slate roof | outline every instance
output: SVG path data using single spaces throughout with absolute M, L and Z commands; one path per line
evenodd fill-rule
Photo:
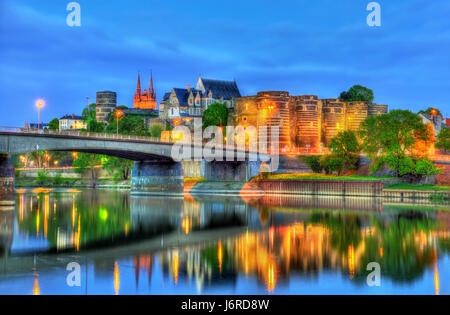
M 201 78 L 206 91 L 207 96 L 209 91 L 212 91 L 214 99 L 218 99 L 222 97 L 227 100 L 232 100 L 230 99 L 235 98 L 242 97 L 235 81 L 230 81 L 216 80 Z
M 61 116 L 60 120 L 83 120 L 83 117 L 82 116 L 70 115 L 66 115 L 62 117 Z

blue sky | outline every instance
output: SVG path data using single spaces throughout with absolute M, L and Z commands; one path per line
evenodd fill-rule
M 150 69 L 153 73 L 158 100 L 173 87 L 183 87 L 187 84 L 194 85 L 199 75 L 220 79 L 236 79 L 243 95 L 250 95 L 262 90 L 288 90 L 292 95 L 315 94 L 322 98 L 336 97 L 355 83 L 373 88 L 377 103 L 388 104 L 391 108 L 406 108 L 416 111 L 431 106 L 438 107 L 445 114 L 450 115 L 450 1 L 411 0 L 379 1 L 382 9 L 382 27 L 370 29 L 366 23 L 368 0 L 270 0 L 229 0 L 225 1 L 199 0 L 194 1 L 162 0 L 79 0 L 81 7 L 81 27 L 68 27 L 66 23 L 68 0 L 0 0 L 0 85 L 1 109 L 0 126 L 23 126 L 24 121 L 37 121 L 35 99 L 44 98 L 47 104 L 41 113 L 44 121 L 67 114 L 80 113 L 87 102 L 86 97 L 94 101 L 96 90 L 112 90 L 118 92 L 118 103 L 131 106 L 136 84 L 137 71 L 141 71 L 144 88 L 148 86 Z

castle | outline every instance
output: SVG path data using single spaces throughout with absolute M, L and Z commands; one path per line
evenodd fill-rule
M 201 117 L 203 112 L 210 105 L 217 102 L 225 105 L 231 111 L 234 107 L 235 98 L 242 97 L 235 81 L 229 81 L 206 79 L 201 77 L 200 76 L 194 89 L 188 85 L 184 88 L 174 88 L 171 92 L 166 93 L 161 103 L 160 110 L 162 116 L 167 119 L 180 118 L 184 117 L 188 118 Z
M 149 109 L 156 110 L 157 108 L 157 100 L 155 90 L 154 92 L 153 79 L 152 75 L 151 73 L 150 79 L 150 83 L 149 90 L 144 90 L 143 94 L 142 92 L 140 78 L 140 74 L 138 74 L 137 87 L 134 97 L 133 104 L 133 108 L 144 109 Z
M 341 131 L 346 130 L 358 130 L 361 123 L 369 116 L 387 113 L 387 105 L 380 105 L 364 102 L 345 102 L 339 99 L 321 99 L 313 95 L 290 96 L 289 92 L 281 91 L 258 92 L 255 96 L 240 97 L 235 100 L 234 112 L 231 119 L 234 125 L 240 125 L 244 127 L 253 126 L 257 128 L 261 126 L 280 126 L 279 146 L 280 150 L 289 151 L 295 148 L 318 148 L 329 143 L 329 141 Z
M 357 131 L 364 120 L 370 116 L 387 113 L 388 109 L 387 105 L 382 105 L 366 102 L 346 102 L 340 99 L 322 99 L 314 95 L 291 96 L 288 91 L 269 91 L 259 92 L 255 95 L 242 97 L 235 81 L 213 80 L 199 77 L 194 89 L 188 85 L 184 88 L 173 88 L 171 92 L 165 94 L 159 106 L 159 115 L 162 120 L 177 125 L 182 124 L 193 128 L 193 118 L 201 118 L 203 112 L 210 105 L 217 102 L 225 105 L 229 110 L 229 125 L 248 127 L 253 126 L 257 128 L 261 126 L 279 126 L 279 149 L 285 152 L 291 152 L 296 149 L 306 148 L 313 151 L 325 146 L 341 131 L 346 130 Z M 150 79 L 150 87 L 148 91 L 141 92 L 140 74 L 138 76 L 137 90 L 134 97 L 134 110 L 156 110 L 157 106 L 156 95 L 154 91 L 152 75 Z

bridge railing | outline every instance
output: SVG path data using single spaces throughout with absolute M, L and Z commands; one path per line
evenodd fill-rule
M 6 127 L 0 126 L 0 132 L 2 132 L 28 134 L 51 135 L 64 136 L 70 136 L 86 138 L 99 139 L 127 140 L 136 140 L 150 142 L 156 142 L 171 143 L 176 142 L 172 139 L 166 139 L 146 136 L 126 135 L 111 133 L 98 133 L 85 131 L 71 130 L 56 130 L 44 129 L 44 130 L 28 128 Z

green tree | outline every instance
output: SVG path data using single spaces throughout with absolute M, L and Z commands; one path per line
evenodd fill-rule
M 49 129 L 52 130 L 59 130 L 59 120 L 56 118 L 54 118 L 54 119 L 50 121 L 49 125 Z
M 162 126 L 159 124 L 152 124 L 150 128 L 150 133 L 152 137 L 159 138 L 161 137 L 161 134 L 163 130 L 163 126 Z
M 46 170 L 39 170 L 38 173 L 37 183 L 41 186 L 43 185 L 47 182 L 49 178 L 48 173 Z
M 146 126 L 145 120 L 142 117 L 130 115 L 123 115 L 119 120 L 119 134 L 126 135 L 149 136 L 150 134 Z M 109 123 L 105 129 L 105 132 L 110 133 L 116 133 L 117 128 L 116 119 L 115 115 L 110 115 Z
M 360 101 L 369 102 L 369 103 L 373 102 L 374 98 L 374 94 L 372 90 L 363 86 L 359 85 L 355 85 L 352 87 L 347 91 L 342 92 L 340 96 L 340 99 L 347 102 Z
M 214 103 L 209 106 L 203 113 L 202 117 L 203 129 L 204 129 L 210 126 L 214 126 L 223 127 L 227 125 L 228 117 L 228 111 L 227 107 L 223 104 L 218 103 Z
M 106 125 L 102 122 L 95 121 L 97 120 L 95 119 L 89 118 L 86 122 L 88 132 L 93 132 L 100 133 L 104 132 L 105 126 Z
M 83 120 L 87 121 L 90 117 L 91 118 L 94 120 L 96 120 L 96 103 L 92 103 L 85 108 L 84 109 L 82 113 Z
M 442 128 L 437 137 L 436 148 L 441 149 L 445 151 L 450 151 L 450 129 L 449 127 L 445 127 L 443 128 Z
M 113 175 L 116 180 L 127 180 L 131 174 L 131 170 L 133 166 L 134 162 L 130 160 L 120 158 L 112 157 L 105 157 L 102 161 L 102 167 L 111 175 Z
M 394 110 L 386 114 L 368 117 L 361 125 L 360 134 L 363 150 L 373 162 L 370 169 L 374 172 L 381 169 L 386 166 L 395 171 L 398 177 L 409 175 L 413 175 L 420 176 L 417 167 L 419 167 L 417 163 L 426 159 L 411 154 L 414 150 L 417 143 L 422 142 L 428 143 L 434 136 L 429 128 L 424 124 L 419 116 L 407 110 Z M 439 170 L 433 167 L 433 173 L 436 174 Z
M 76 173 L 82 174 L 88 171 L 90 172 L 90 177 L 93 182 L 94 186 L 96 184 L 97 178 L 97 173 L 95 169 L 95 167 L 102 164 L 102 160 L 103 156 L 98 154 L 84 153 L 78 153 L 76 158 L 75 158 L 73 162 L 73 166 L 75 170 Z
M 321 167 L 324 169 L 326 174 L 330 174 L 337 173 L 337 175 L 341 175 L 342 171 L 343 171 L 345 162 L 344 159 L 333 154 L 329 154 L 321 157 L 320 162 Z
M 358 166 L 360 149 L 360 145 L 357 139 L 355 132 L 349 130 L 339 132 L 336 136 L 332 138 L 328 146 L 335 156 L 344 159 L 344 168 L 350 170 L 355 170 Z
M 324 170 L 323 169 L 320 163 L 321 156 L 301 156 L 301 160 L 309 166 L 314 173 L 320 173 Z

